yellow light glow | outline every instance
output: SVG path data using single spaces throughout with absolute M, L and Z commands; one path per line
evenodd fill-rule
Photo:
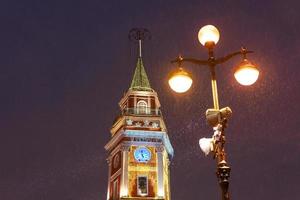
M 204 46 L 205 46 L 205 44 L 209 42 L 213 42 L 215 45 L 219 41 L 220 35 L 219 31 L 218 30 L 215 26 L 211 25 L 206 25 L 199 30 L 198 35 L 199 42 Z
M 169 82 L 169 86 L 170 86 L 172 90 L 178 93 L 183 93 L 187 91 L 191 86 L 193 81 L 192 80 L 188 73 L 182 70 L 184 69 L 180 68 L 179 71 L 174 73 L 171 77 L 168 82 Z
M 158 197 L 164 197 L 164 188 L 159 188 L 158 192 L 157 196 L 158 194 Z
M 245 59 L 244 60 L 241 64 L 237 69 L 234 74 L 235 77 L 238 82 L 242 85 L 248 86 L 254 84 L 258 78 L 259 74 L 259 72 L 257 68 Z
M 120 197 L 124 197 L 128 196 L 128 188 L 122 187 L 121 186 L 120 193 Z

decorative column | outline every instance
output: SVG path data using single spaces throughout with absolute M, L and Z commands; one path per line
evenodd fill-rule
M 162 146 L 158 146 L 160 147 L 156 147 L 157 159 L 157 193 L 158 197 L 160 197 L 164 198 L 165 194 L 164 189 L 164 174 L 163 157 L 164 147 Z
M 137 105 L 137 98 L 138 97 L 134 96 L 134 106 L 136 109 Z
M 121 180 L 120 193 L 120 197 L 127 197 L 128 195 L 128 153 L 130 148 L 129 145 L 123 145 L 121 146 L 122 158 L 122 175 Z
M 108 172 L 109 170 L 108 175 L 108 179 L 107 194 L 107 200 L 111 199 L 110 198 L 110 187 L 111 179 L 110 181 L 111 173 L 111 169 L 112 165 L 111 167 L 112 164 L 111 159 L 112 159 L 111 155 L 106 159 L 108 160 L 106 160 L 108 164 L 108 170 L 109 168 Z

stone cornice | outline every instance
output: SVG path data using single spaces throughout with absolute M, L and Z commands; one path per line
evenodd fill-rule
M 163 144 L 165 147 L 167 152 L 172 156 L 174 155 L 174 151 L 169 139 L 167 133 L 162 131 L 154 131 L 136 130 L 122 130 L 114 135 L 114 137 L 105 145 L 105 149 L 108 151 L 109 151 L 115 146 L 125 137 L 132 138 L 136 137 L 145 138 L 154 138 L 161 139 Z M 129 145 L 138 144 L 136 145 L 146 144 L 144 145 L 151 144 L 157 144 L 157 142 L 137 141 L 125 141 L 122 143 Z

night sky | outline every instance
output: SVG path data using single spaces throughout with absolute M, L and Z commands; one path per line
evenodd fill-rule
M 211 89 L 208 70 L 194 65 L 184 65 L 193 75 L 194 84 L 189 92 L 180 95 L 170 91 L 167 82 L 168 73 L 177 67 L 168 62 L 179 55 L 207 59 L 207 52 L 197 40 L 197 32 L 203 25 L 213 24 L 220 30 L 221 38 L 215 50 L 216 56 L 223 56 L 244 46 L 256 52 L 248 57 L 261 68 L 259 80 L 251 87 L 240 86 L 233 77 L 233 68 L 241 61 L 238 57 L 218 68 L 217 75 L 220 103 L 221 107 L 230 106 L 234 113 L 226 130 L 228 161 L 232 169 L 230 181 L 230 192 L 233 200 L 286 200 L 299 199 L 300 157 L 299 103 L 300 41 L 300 3 L 296 1 L 263 1 L 259 0 L 235 1 L 204 0 L 176 1 L 145 1 L 129 0 L 125 1 L 27 0 L 1 0 L 0 5 L 0 135 L 0 200 L 106 200 L 108 170 L 104 145 L 109 141 L 112 122 L 119 113 L 118 102 L 129 87 L 136 63 L 136 45 L 128 40 L 128 32 L 133 27 L 145 27 L 151 31 L 152 39 L 144 43 L 143 60 L 151 85 L 158 93 L 170 139 L 176 153 L 171 162 L 171 200 L 198 199 L 220 199 L 220 191 L 215 175 L 216 163 L 210 156 L 205 157 L 199 148 L 198 141 L 201 137 L 211 137 L 212 131 L 205 121 L 205 110 L 212 107 Z

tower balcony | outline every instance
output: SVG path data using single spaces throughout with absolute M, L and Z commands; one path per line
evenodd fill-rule
M 141 108 L 126 108 L 122 111 L 122 115 L 128 115 L 145 116 L 161 116 L 161 112 L 160 109 L 152 109 L 149 107 L 143 107 Z

